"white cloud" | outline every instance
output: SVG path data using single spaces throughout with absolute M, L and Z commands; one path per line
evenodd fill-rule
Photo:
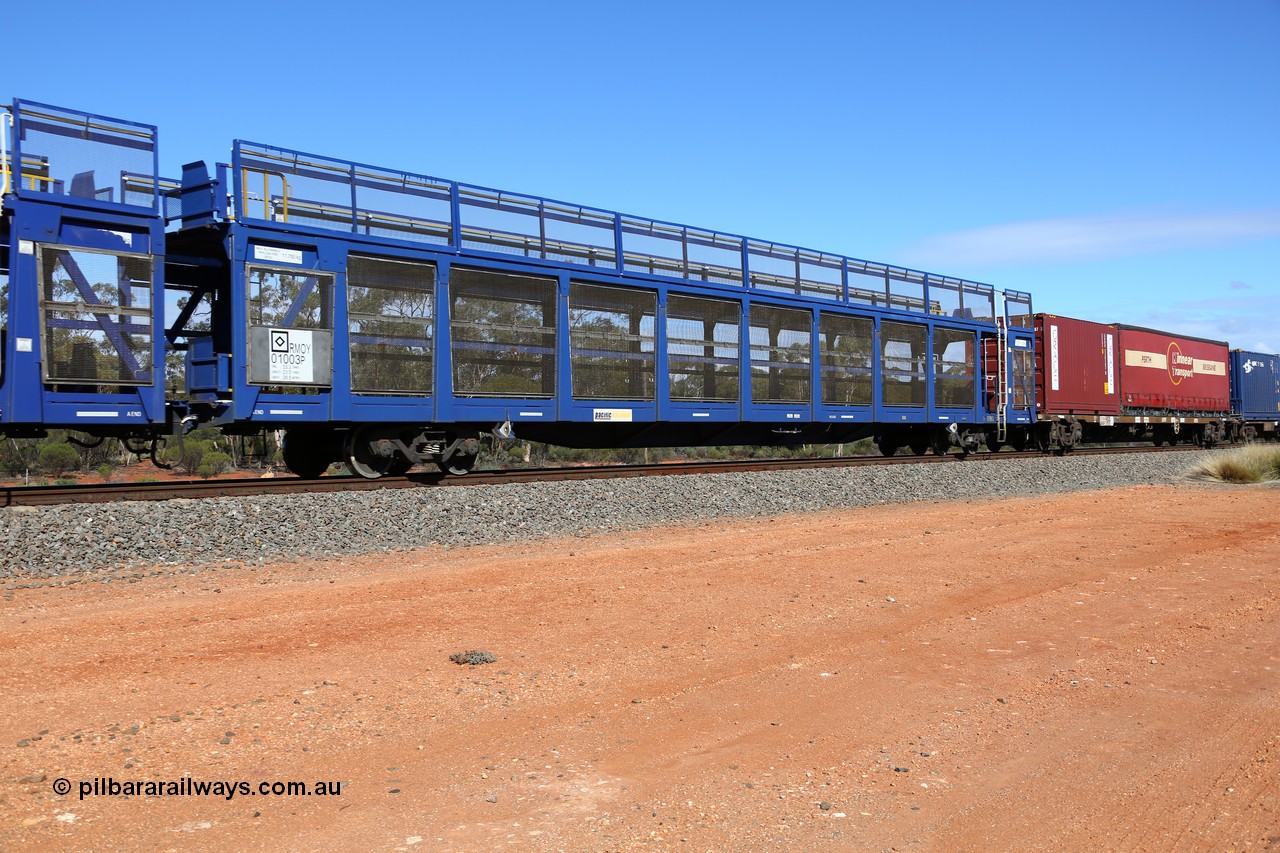
M 1231 347 L 1267 353 L 1276 353 L 1279 342 L 1275 317 L 1280 316 L 1280 295 L 1274 296 L 1244 296 L 1210 300 L 1181 300 L 1159 309 L 1147 309 L 1139 315 L 1122 316 L 1120 322 L 1129 322 L 1191 336 L 1228 342 Z
M 949 267 L 1006 266 L 1029 264 L 1091 261 L 1105 258 L 1211 246 L 1280 237 L 1280 209 L 1197 215 L 1174 215 L 1155 213 L 1121 213 L 1016 222 L 936 235 L 904 250 L 909 263 L 925 268 L 945 265 Z M 1248 289 L 1249 284 L 1232 282 L 1234 289 Z

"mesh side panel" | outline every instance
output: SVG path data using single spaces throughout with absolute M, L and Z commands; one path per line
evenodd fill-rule
M 600 286 L 573 282 L 570 288 L 569 319 L 573 397 L 583 399 L 622 400 L 653 400 L 655 395 L 656 365 L 656 293 L 651 291 Z
M 612 269 L 616 267 L 616 252 L 614 243 L 613 216 L 605 212 L 579 207 L 568 207 L 536 198 L 464 186 L 459 188 L 459 213 L 463 246 L 487 251 L 554 260 Z
M 935 279 L 931 277 L 929 283 L 929 299 L 934 308 L 934 313 L 948 317 L 966 317 L 961 306 L 961 294 L 959 286 L 955 283 Z
M 888 276 L 889 300 L 889 307 L 918 312 L 923 312 L 925 308 L 923 276 L 913 277 L 892 274 Z M 929 313 L 940 313 L 930 306 Z
M 459 188 L 459 214 L 463 247 L 520 255 L 526 257 L 541 257 L 543 252 L 537 201 L 533 199 L 490 192 L 469 188 Z
M 953 407 L 972 408 L 975 403 L 975 361 L 976 347 L 973 333 L 961 330 L 935 327 L 933 337 L 934 359 L 934 383 L 935 405 L 939 407 Z
M 624 265 L 625 270 L 682 278 L 686 277 L 687 269 L 682 228 L 631 217 L 623 217 L 621 225 L 623 233 Z
M 995 319 L 995 299 L 994 288 L 969 284 L 963 284 L 963 293 L 965 315 L 974 319 L 993 323 Z
M 1012 374 L 1014 395 L 1012 405 L 1019 409 L 1029 409 L 1034 398 L 1033 371 L 1034 358 L 1031 352 L 1024 350 L 1013 350 L 1012 355 Z
M 742 239 L 709 231 L 633 217 L 622 217 L 621 226 L 625 265 L 627 270 L 690 280 L 737 285 L 742 284 Z
M 842 258 L 780 245 L 748 242 L 751 287 L 760 290 L 792 293 L 828 299 L 840 299 L 842 292 Z
M 91 307 L 118 307 L 145 310 L 150 317 L 152 274 L 152 261 L 149 257 L 118 255 L 106 252 L 41 246 L 43 297 L 45 302 L 72 305 L 84 304 Z
M 353 167 L 356 199 L 356 229 L 358 233 L 432 244 L 447 244 L 451 238 L 451 205 L 449 184 L 425 177 L 365 167 Z
M 310 329 L 329 329 L 332 325 L 332 305 L 333 275 L 307 271 L 286 270 L 250 265 L 246 272 L 249 307 L 249 325 Z
M 689 229 L 687 242 L 688 260 L 687 279 L 737 285 L 742 285 L 742 239 L 712 232 L 705 232 Z
M 750 350 L 753 401 L 760 402 L 802 403 L 810 401 L 811 314 L 801 310 L 752 305 L 750 313 Z
M 150 384 L 152 380 L 152 309 L 151 296 L 153 261 L 150 257 L 120 255 L 104 252 L 41 246 L 39 262 L 42 285 L 41 307 L 44 319 L 44 374 L 47 381 L 55 383 L 110 384 Z
M 354 213 L 351 202 L 349 166 L 317 158 L 307 158 L 302 155 L 268 148 L 259 148 L 241 145 L 240 193 L 236 207 L 237 216 L 242 219 L 257 219 L 348 232 L 353 231 Z
M 554 279 L 515 275 L 454 267 L 450 276 L 450 328 L 454 391 L 456 395 L 498 397 L 549 397 L 555 394 L 555 365 L 557 283 Z
M 165 190 L 162 196 L 162 213 L 166 222 L 170 222 L 180 219 L 182 215 L 182 204 L 180 191 L 176 190 Z
M 348 260 L 347 280 L 348 326 L 352 391 L 360 392 L 391 392 L 426 395 L 432 392 L 432 345 L 434 314 L 435 265 L 355 256 Z
M 1006 293 L 1006 309 L 1010 326 L 1029 329 L 1033 327 L 1033 315 L 1030 296 L 1016 296 Z
M 844 316 L 821 313 L 820 318 L 820 333 L 822 400 L 827 404 L 870 406 L 872 402 L 872 388 L 874 364 L 873 320 L 869 318 Z
M 152 330 L 150 325 L 128 318 L 89 312 L 68 312 L 46 311 L 46 339 L 45 343 L 46 379 L 51 382 L 64 383 L 127 385 L 151 384 L 152 354 Z
M 120 198 L 128 205 L 144 207 L 151 206 L 154 194 L 159 191 L 161 203 L 161 213 L 167 216 L 170 210 L 177 212 L 180 203 L 178 182 L 162 178 L 158 180 L 149 175 L 137 175 L 125 172 L 120 179 Z
M 612 269 L 616 269 L 616 250 L 614 238 L 614 216 L 581 208 L 565 208 L 544 203 L 545 257 L 549 260 L 577 263 Z
M 155 181 L 155 132 L 153 128 L 37 105 L 21 105 L 15 112 L 18 129 L 16 135 L 22 166 L 20 179 L 12 182 L 19 195 L 36 192 L 70 196 L 117 204 L 157 209 L 155 193 L 125 196 L 126 175 L 135 175 Z
M 243 143 L 239 144 L 241 196 L 236 200 L 240 218 L 260 219 L 350 233 L 358 233 L 431 244 L 447 244 L 451 238 L 450 184 L 429 177 L 380 169 L 269 147 Z
M 672 295 L 668 298 L 666 321 L 670 383 L 671 400 L 736 402 L 740 395 L 740 303 Z
M 881 323 L 881 351 L 882 399 L 885 406 L 924 407 L 926 403 L 926 382 L 927 327 L 919 325 L 885 321 Z
M 887 287 L 886 274 L 883 269 L 866 269 L 856 270 L 850 267 L 848 276 L 849 296 L 849 302 L 873 305 L 887 305 Z
M 0 244 L 0 347 L 3 346 L 8 326 L 9 276 L 9 246 Z M 0 369 L 3 361 L 2 351 L 0 351 Z M 0 372 L 0 378 L 4 374 Z

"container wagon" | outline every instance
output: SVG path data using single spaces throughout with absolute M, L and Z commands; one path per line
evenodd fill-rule
M 1237 419 L 1235 438 L 1243 441 L 1266 440 L 1280 440 L 1280 356 L 1234 349 L 1230 354 L 1231 408 Z
M 1157 445 L 1184 441 L 1211 446 L 1231 438 L 1232 417 L 1227 372 L 1227 344 L 1114 323 L 1109 325 L 1039 313 L 1035 318 L 1037 420 L 1030 432 L 1035 444 L 1043 449 L 1069 450 L 1081 443 L 1151 441 Z

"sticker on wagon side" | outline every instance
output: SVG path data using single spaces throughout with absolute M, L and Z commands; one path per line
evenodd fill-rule
M 593 422 L 632 422 L 633 409 L 593 409 Z

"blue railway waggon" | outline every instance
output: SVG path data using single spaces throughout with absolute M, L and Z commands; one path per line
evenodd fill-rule
M 189 163 L 178 181 L 159 178 L 155 127 L 17 100 L 0 112 L 3 174 L 0 222 L 0 434 L 37 437 L 54 427 L 97 438 L 118 437 L 140 452 L 180 429 L 208 423 L 234 435 L 281 431 L 287 467 L 301 476 L 317 476 L 338 461 L 365 478 L 400 472 L 423 462 L 463 474 L 475 464 L 482 433 L 584 447 L 824 443 L 873 437 L 883 452 L 962 452 L 1013 440 L 1034 422 L 1032 305 L 1026 293 L 825 252 L 243 141 L 234 143 L 229 164 Z
M 0 138 L 3 142 L 0 203 L 0 433 L 13 437 L 42 437 L 49 428 L 67 428 L 93 436 L 122 438 L 139 452 L 170 427 L 164 387 L 163 264 L 165 239 L 158 171 L 156 127 L 17 100 L 0 114 Z
M 361 476 L 376 477 L 428 461 L 459 474 L 473 467 L 484 431 L 581 448 L 839 442 L 873 435 L 883 450 L 971 450 L 1010 423 L 1032 423 L 1030 296 L 975 283 L 771 242 L 237 140 L 229 165 L 188 164 L 181 179 L 179 227 L 168 235 L 167 284 L 185 291 L 184 310 L 169 335 L 186 353 L 189 414 L 230 431 L 285 430 L 285 463 L 300 476 L 316 476 L 337 460 Z

